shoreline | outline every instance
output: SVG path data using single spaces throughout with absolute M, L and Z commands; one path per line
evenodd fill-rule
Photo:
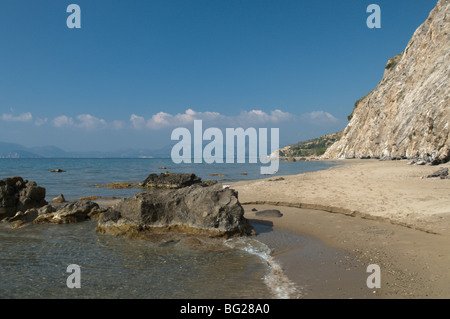
M 304 292 L 300 298 L 335 298 L 340 299 L 357 298 L 450 298 L 450 252 L 447 243 L 450 238 L 450 184 L 449 180 L 421 179 L 442 167 L 448 167 L 449 163 L 437 166 L 407 166 L 406 161 L 342 160 L 328 169 L 295 175 L 280 176 L 255 180 L 226 183 L 239 192 L 239 199 L 245 210 L 245 217 L 253 223 L 270 223 L 272 231 L 256 238 L 273 249 L 272 258 L 280 264 L 286 276 Z M 365 281 L 369 275 L 366 271 L 368 264 L 377 264 L 381 267 L 382 284 L 381 289 L 369 289 Z M 280 218 L 258 217 L 253 210 L 279 209 L 284 215 Z M 306 245 L 295 247 L 287 242 L 273 242 L 286 235 L 305 239 Z M 107 207 L 121 200 L 96 200 L 100 206 Z M 405 205 L 409 211 L 401 209 Z M 428 210 L 420 211 L 429 206 Z
M 407 165 L 407 160 L 391 161 L 367 160 L 352 159 L 335 161 L 339 164 L 323 170 L 295 175 L 287 175 L 249 181 L 241 181 L 230 183 L 230 187 L 238 191 L 241 205 L 267 205 L 313 209 L 367 219 L 385 221 L 402 226 L 436 234 L 450 233 L 450 183 L 446 180 L 432 178 L 428 179 L 423 177 L 432 173 L 441 168 L 450 167 L 450 163 L 443 164 L 436 166 L 425 166 Z
M 231 187 L 239 192 L 239 198 L 245 209 L 245 217 L 251 220 L 271 222 L 274 230 L 311 238 L 318 241 L 316 253 L 323 255 L 324 246 L 334 250 L 338 255 L 320 259 L 312 250 L 305 261 L 305 252 L 300 248 L 274 252 L 274 258 L 281 264 L 289 279 L 301 286 L 306 284 L 308 291 L 304 298 L 450 298 L 450 249 L 447 244 L 450 237 L 450 184 L 448 180 L 426 179 L 420 178 L 450 164 L 435 166 L 408 166 L 405 161 L 386 162 L 367 160 L 344 160 L 342 165 L 337 165 L 326 170 L 296 175 L 283 176 L 284 180 L 273 182 L 268 179 L 233 183 Z M 368 289 L 366 279 L 370 274 L 365 271 L 368 264 L 378 264 L 381 269 L 381 289 Z M 252 210 L 279 209 L 283 215 L 279 218 L 257 217 Z M 377 189 L 380 197 L 364 194 Z M 356 209 L 351 209 L 355 199 L 360 199 Z M 409 208 L 408 213 L 401 209 L 403 204 Z M 370 178 L 360 178 L 369 173 L 374 173 Z M 427 205 L 429 210 L 420 212 Z M 356 189 L 356 194 L 352 193 L 351 189 Z M 404 197 L 396 197 L 399 192 Z M 316 193 L 320 187 L 323 191 Z

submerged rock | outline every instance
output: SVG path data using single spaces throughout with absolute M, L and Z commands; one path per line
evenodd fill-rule
M 255 216 L 264 217 L 274 217 L 278 218 L 283 216 L 283 214 L 278 210 L 266 210 L 262 211 L 259 211 L 255 213 Z
M 18 176 L 0 180 L 0 220 L 4 218 L 11 217 L 15 215 L 19 211 L 25 212 L 27 210 L 33 208 L 39 208 L 48 204 L 45 200 L 46 192 L 45 188 L 39 186 L 34 182 L 30 182 Z
M 49 171 L 51 172 L 60 173 L 65 172 L 67 171 L 60 169 L 56 169 L 54 170 Z
M 151 193 L 144 192 L 123 200 L 106 211 L 100 217 L 97 230 L 102 233 L 109 233 L 117 235 L 135 236 L 145 231 L 180 231 L 184 233 L 193 233 L 206 235 L 212 237 L 227 237 L 237 235 L 251 235 L 254 231 L 248 220 L 244 218 L 244 211 L 238 200 L 238 193 L 219 184 L 211 186 L 203 187 L 195 185 L 175 190 L 163 190 Z

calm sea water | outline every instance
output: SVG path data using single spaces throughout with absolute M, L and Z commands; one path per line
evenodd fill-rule
M 175 173 L 193 173 L 205 180 L 210 179 L 214 180 L 225 179 L 224 183 L 243 180 L 251 180 L 270 177 L 260 174 L 260 164 L 175 164 L 169 159 L 0 159 L 0 179 L 13 176 L 21 176 L 25 179 L 36 182 L 41 186 L 46 188 L 48 201 L 62 193 L 67 200 L 75 200 L 81 197 L 93 196 L 112 197 L 130 197 L 141 189 L 107 189 L 103 187 L 95 187 L 96 185 L 109 183 L 130 182 L 137 183 L 144 180 L 149 174 L 169 171 Z M 280 162 L 279 172 L 270 176 L 299 174 L 328 168 L 337 164 L 332 162 Z M 51 173 L 50 170 L 61 169 L 67 171 L 63 173 Z M 211 174 L 217 174 L 225 176 L 208 176 Z M 166 166 L 167 169 L 158 169 Z
M 97 234 L 95 220 L 81 223 L 66 225 L 31 225 L 13 230 L 6 224 L 0 224 L 0 298 L 287 298 L 298 297 L 299 291 L 284 276 L 279 266 L 270 256 L 271 248 L 252 238 L 244 238 L 214 242 L 211 249 L 197 249 L 180 241 L 160 242 L 137 241 Z M 264 178 L 268 177 L 259 174 L 259 164 L 208 164 L 175 165 L 168 159 L 0 159 L 0 178 L 19 176 L 36 182 L 47 189 L 48 200 L 62 193 L 69 200 L 92 195 L 107 197 L 128 197 L 140 191 L 139 189 L 113 189 L 99 188 L 94 185 L 116 182 L 138 182 L 144 180 L 149 174 L 163 171 L 193 173 L 205 179 L 228 179 L 223 182 Z M 279 175 L 296 174 L 328 168 L 335 163 L 317 162 L 280 162 Z M 76 264 L 81 267 L 81 289 L 67 289 L 67 265 Z M 261 225 L 254 225 L 258 233 L 268 231 Z M 50 173 L 57 168 L 67 171 L 64 173 Z M 295 237 L 288 239 L 295 243 L 303 239 Z M 211 178 L 210 174 L 220 174 L 225 176 Z M 159 167 L 168 167 L 164 171 Z

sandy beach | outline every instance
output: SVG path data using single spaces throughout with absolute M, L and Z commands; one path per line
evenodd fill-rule
M 310 173 L 234 183 L 231 187 L 239 191 L 239 199 L 246 209 L 246 217 L 255 222 L 265 223 L 274 229 L 310 238 L 307 246 L 285 247 L 280 243 L 273 253 L 290 279 L 303 288 L 305 298 L 450 298 L 450 248 L 448 244 L 450 232 L 450 180 L 422 178 L 449 164 L 437 166 L 410 166 L 404 161 L 346 160 L 331 169 Z M 369 264 L 378 264 L 381 269 L 381 289 L 369 289 L 366 284 L 367 277 L 366 268 Z M 283 217 L 260 217 L 255 215 L 253 208 L 259 211 L 267 209 L 279 209 Z M 259 236 L 273 246 L 270 237 Z

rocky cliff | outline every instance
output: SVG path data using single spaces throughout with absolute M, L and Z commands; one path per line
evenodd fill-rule
M 450 0 L 439 0 L 427 19 L 414 33 L 405 50 L 387 62 L 383 78 L 374 90 L 357 102 L 349 123 L 344 131 L 341 139 L 328 148 L 323 157 L 328 158 L 360 158 L 364 157 L 379 158 L 414 158 L 435 163 L 447 162 L 450 158 L 450 141 L 449 137 L 450 105 Z

